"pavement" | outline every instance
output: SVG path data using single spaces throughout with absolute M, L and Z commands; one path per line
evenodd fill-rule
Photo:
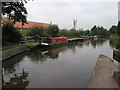
M 119 85 L 115 78 L 113 76 L 113 71 L 118 71 L 119 70 L 118 65 L 113 62 L 114 61 L 104 55 L 100 55 L 98 58 L 97 62 L 92 74 L 90 79 L 88 83 L 88 88 L 119 88 Z

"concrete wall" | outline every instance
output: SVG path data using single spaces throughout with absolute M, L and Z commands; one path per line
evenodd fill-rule
M 18 47 L 7 50 L 3 51 L 2 54 L 2 60 L 4 60 L 11 57 L 21 53 L 29 50 L 28 46 L 26 45 L 21 45 L 23 46 L 18 46 Z
M 120 62 L 120 51 L 116 50 L 113 50 L 113 58 L 119 62 Z
M 120 56 L 120 51 L 116 50 L 113 50 L 113 54 L 117 55 L 115 56 Z

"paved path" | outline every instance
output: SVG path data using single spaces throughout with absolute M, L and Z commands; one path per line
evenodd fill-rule
M 97 62 L 92 75 L 90 79 L 88 84 L 88 88 L 118 88 L 118 83 L 114 78 L 112 75 L 113 71 L 114 71 L 118 70 L 118 66 L 110 59 L 107 57 L 103 55 L 100 55 L 98 58 Z

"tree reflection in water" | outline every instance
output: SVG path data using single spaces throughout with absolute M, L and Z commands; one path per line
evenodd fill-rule
M 29 52 L 25 52 L 23 53 L 18 55 L 14 57 L 8 59 L 2 62 L 2 67 L 4 68 L 5 72 L 10 73 L 12 73 L 16 71 L 15 68 L 15 67 L 19 67 L 19 62 L 20 64 L 21 60 L 25 59 L 24 58 L 28 53 Z
M 83 46 L 83 42 L 75 41 L 74 42 L 70 42 L 68 45 L 68 49 L 71 49 L 74 55 L 77 51 L 76 48 L 77 47 L 82 48 Z
M 19 64 L 21 61 L 22 60 L 23 60 L 28 53 L 29 52 L 25 52 L 25 53 L 20 54 L 7 60 L 2 62 L 3 71 L 2 80 L 2 85 L 3 89 L 8 88 L 26 88 L 28 86 L 29 82 L 27 78 L 28 77 L 28 73 L 24 71 L 24 67 L 22 70 L 22 73 L 18 73 L 16 74 L 17 69 L 19 69 Z M 6 81 L 6 76 L 6 75 L 10 75 L 9 76 L 7 79 L 10 79 Z
M 15 74 L 11 77 L 10 78 L 9 82 L 5 82 L 4 79 L 4 75 L 2 78 L 2 83 L 3 81 L 2 86 L 3 89 L 8 88 L 20 88 L 24 89 L 28 86 L 29 82 L 27 78 L 28 77 L 28 73 L 24 71 L 24 70 L 23 68 L 22 73 L 16 74 Z
M 118 41 L 116 41 L 111 39 L 110 38 L 109 43 L 112 48 L 117 48 L 115 49 L 120 48 L 120 42 Z
M 37 65 L 39 62 L 42 63 L 47 60 L 45 56 L 41 54 L 41 51 L 37 48 L 31 51 L 30 52 L 28 55 L 28 56 L 32 62 L 36 63 Z M 33 52 L 34 52 L 34 53 L 33 54 Z
M 104 39 L 106 38 L 102 39 L 102 38 L 97 40 L 90 39 L 90 42 L 93 47 L 96 48 L 96 46 L 101 46 L 109 39 Z

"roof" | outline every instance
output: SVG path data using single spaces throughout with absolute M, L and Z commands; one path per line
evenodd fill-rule
M 16 27 L 29 28 L 33 27 L 31 26 L 37 26 L 35 25 L 40 26 L 46 27 L 45 28 L 50 26 L 52 24 L 38 22 L 29 21 L 28 20 L 26 25 L 26 22 L 23 26 L 22 23 L 23 22 L 17 22 L 13 25 Z M 2 18 L 2 22 L 7 21 L 10 19 L 3 17 Z

